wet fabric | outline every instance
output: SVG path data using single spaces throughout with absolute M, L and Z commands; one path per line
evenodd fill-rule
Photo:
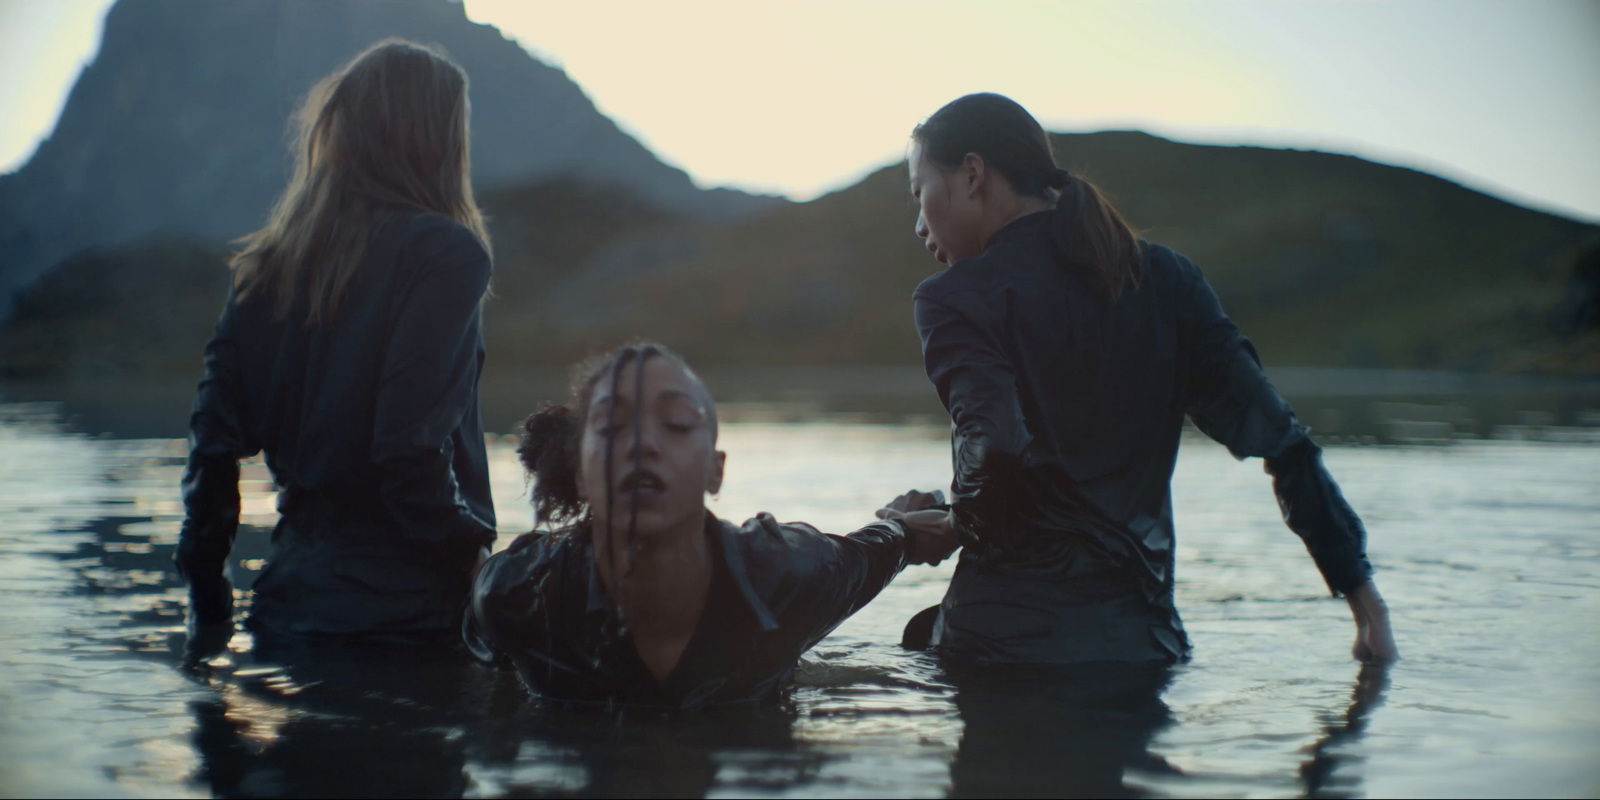
M 466 598 L 475 557 L 462 559 L 448 548 L 422 543 L 395 547 L 392 527 L 383 524 L 345 523 L 316 519 L 300 522 L 285 518 L 275 528 L 272 551 L 253 588 L 251 614 L 247 624 L 259 641 L 279 642 L 309 637 L 359 637 L 366 641 L 453 647 L 457 645 L 460 611 Z
M 373 239 L 332 323 L 307 328 L 303 306 L 276 320 L 266 293 L 229 299 L 205 352 L 205 369 L 191 418 L 190 455 L 182 486 L 186 512 L 176 561 L 196 593 L 218 582 L 239 523 L 239 460 L 262 451 L 275 483 L 281 516 L 250 623 L 261 630 L 330 635 L 418 632 L 451 635 L 478 549 L 493 542 L 495 526 L 477 389 L 484 353 L 479 306 L 492 270 L 486 250 L 467 228 L 439 215 L 404 213 L 391 218 Z
M 555 534 L 526 534 L 487 561 L 475 580 L 462 631 L 469 647 L 483 661 L 510 659 L 531 691 L 553 700 L 689 709 L 775 699 L 790 682 L 799 656 L 875 597 L 907 564 L 908 538 L 899 521 L 880 521 L 845 536 L 827 535 L 801 523 L 779 523 L 765 513 L 737 526 L 708 515 L 706 531 L 713 555 L 713 582 L 699 622 L 677 665 L 664 681 L 658 681 L 638 655 L 616 613 L 596 567 L 592 532 L 582 524 Z
M 964 547 L 932 637 L 942 654 L 974 660 L 1061 663 L 1107 660 L 1177 660 L 1191 649 L 1173 602 L 1174 529 L 1169 486 L 1185 415 L 1238 458 L 1263 457 L 1288 525 L 1304 542 L 1334 594 L 1352 590 L 1370 578 L 1363 527 L 1321 462 L 1320 450 L 1264 375 L 1255 349 L 1225 314 L 1198 267 L 1169 248 L 1147 242 L 1141 284 L 1112 303 L 1092 276 L 1058 262 L 1050 240 L 1050 210 L 1022 217 L 995 234 L 985 251 L 923 281 L 913 296 L 928 376 L 952 417 L 954 473 L 952 511 Z

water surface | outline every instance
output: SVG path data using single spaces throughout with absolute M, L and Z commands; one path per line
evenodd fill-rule
M 1370 553 L 1393 613 L 1404 661 L 1389 671 L 1364 671 L 1349 658 L 1352 628 L 1344 602 L 1330 598 L 1298 540 L 1282 525 L 1260 462 L 1239 463 L 1202 438 L 1184 441 L 1173 486 L 1179 534 L 1178 601 L 1197 647 L 1194 661 L 1150 682 L 1138 676 L 1020 675 L 958 689 L 933 659 L 897 648 L 903 620 L 939 599 L 951 566 L 909 568 L 881 597 L 807 655 L 793 699 L 780 709 L 677 720 L 575 713 L 530 702 L 512 676 L 415 654 L 358 652 L 260 658 L 241 632 L 218 659 L 183 666 L 182 591 L 169 565 L 181 513 L 176 487 L 185 452 L 181 440 L 92 438 L 67 430 L 52 405 L 0 404 L 0 795 L 495 795 L 922 796 L 1013 794 L 1594 796 L 1600 783 L 1600 446 L 1479 440 L 1440 447 L 1331 447 L 1326 460 L 1371 531 Z M 843 533 L 869 520 L 872 509 L 905 489 L 949 483 L 948 433 L 944 427 L 734 423 L 723 427 L 730 477 L 714 512 L 738 520 L 762 510 Z M 261 565 L 274 502 L 263 466 L 245 468 L 245 523 L 232 568 L 241 588 Z M 532 522 L 509 442 L 490 449 L 503 545 Z

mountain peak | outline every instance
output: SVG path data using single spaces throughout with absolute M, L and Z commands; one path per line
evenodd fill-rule
M 107 13 L 101 49 L 73 88 L 54 131 L 22 169 L 0 178 L 0 320 L 11 295 L 65 257 L 82 249 L 170 231 L 220 242 L 241 236 L 260 226 L 289 175 L 288 119 L 313 83 L 376 41 L 393 35 L 440 46 L 468 71 L 472 100 L 473 178 L 480 190 L 558 176 L 625 186 L 651 202 L 704 218 L 733 218 L 783 203 L 779 200 L 726 190 L 700 191 L 683 171 L 663 163 L 601 113 L 566 73 L 533 57 L 493 26 L 469 21 L 461 4 L 450 0 L 243 0 L 197 3 L 180 0 L 121 0 Z

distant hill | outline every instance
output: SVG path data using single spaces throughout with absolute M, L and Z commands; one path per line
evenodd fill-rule
M 1272 364 L 1577 373 L 1600 373 L 1600 267 L 1579 268 L 1600 258 L 1600 228 L 1508 203 L 1425 173 L 1319 152 L 1180 144 L 1134 131 L 1053 136 L 1059 162 L 1099 183 L 1149 239 L 1183 251 L 1202 266 L 1229 310 Z M 500 292 L 489 314 L 492 339 L 501 344 L 502 364 L 526 363 L 637 333 L 656 335 L 700 359 L 720 363 L 917 363 L 919 347 L 910 322 L 910 290 L 938 268 L 911 232 L 916 212 L 908 194 L 904 164 L 882 169 L 846 190 L 737 224 L 709 226 L 649 215 L 632 216 L 586 240 L 587 254 L 555 258 L 537 247 L 523 251 L 508 243 L 499 260 Z M 540 214 L 510 211 L 553 189 L 546 186 L 492 193 L 485 202 L 525 230 L 539 230 Z
M 219 244 L 258 228 L 287 177 L 286 121 L 312 83 L 378 39 L 396 35 L 442 46 L 467 70 L 471 81 L 474 180 L 483 189 L 562 177 L 623 185 L 643 202 L 701 219 L 733 219 L 787 204 L 784 200 L 727 190 L 700 191 L 683 171 L 666 165 L 595 109 L 583 91 L 560 70 L 538 61 L 491 26 L 471 23 L 459 3 L 446 0 L 227 0 L 120 0 L 107 14 L 100 51 L 73 87 L 56 127 L 24 167 L 0 178 L 0 321 L 14 292 L 79 250 L 157 235 L 184 236 Z
M 155 237 L 115 248 L 86 250 L 68 259 L 18 297 L 13 317 L 0 332 L 0 377 L 93 383 L 138 378 L 192 383 L 199 375 L 200 354 L 221 309 L 229 283 L 225 250 L 191 238 Z
M 1427 174 L 1327 153 L 1179 144 L 1139 132 L 1055 135 L 1059 161 L 1098 182 L 1151 240 L 1172 246 L 1197 260 L 1269 365 L 1600 374 L 1600 228 L 1513 205 Z M 740 221 L 712 221 L 655 202 L 630 186 L 568 177 L 488 190 L 482 196 L 497 246 L 494 292 L 484 314 L 490 353 L 486 386 L 507 384 L 637 334 L 662 339 L 702 365 L 916 365 L 920 353 L 910 318 L 910 291 L 938 268 L 912 233 L 914 217 L 903 164 L 880 170 L 848 189 Z M 20 298 L 17 318 L 0 333 L 0 377 L 66 379 L 109 374 L 191 383 L 225 286 L 224 254 L 210 243 L 167 239 L 92 251 L 66 263 Z

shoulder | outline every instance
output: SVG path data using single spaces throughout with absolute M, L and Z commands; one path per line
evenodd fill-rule
M 988 270 L 993 261 L 987 253 L 960 261 L 945 270 L 922 281 L 913 293 L 914 304 L 919 308 L 935 305 L 959 309 L 982 306 L 997 284 Z
M 1198 265 L 1186 256 L 1167 246 L 1141 239 L 1146 274 L 1158 280 L 1165 280 L 1182 285 L 1190 284 L 1198 280 L 1203 280 L 1203 275 Z
M 934 302 L 948 305 L 959 302 L 963 296 L 970 297 L 982 295 L 997 284 L 1000 277 L 996 270 L 1009 262 L 1007 247 L 994 247 L 978 255 L 964 259 L 923 280 L 913 292 L 914 299 L 920 302 Z
M 1040 280 L 1040 275 L 1055 275 L 1052 252 L 1042 229 L 1035 225 L 1026 225 L 1022 228 L 1005 230 L 980 254 L 957 261 L 946 269 L 923 280 L 913 292 L 914 303 L 919 308 L 937 304 L 979 319 L 1001 312 L 1005 304 L 1003 298 L 1010 294 L 1030 291 L 1029 286 Z
M 829 567 L 838 556 L 836 538 L 821 532 L 809 524 L 798 522 L 779 522 L 769 513 L 763 512 L 736 527 L 728 525 L 737 554 L 753 584 L 760 588 L 781 584 L 806 583 L 809 576 Z
M 733 529 L 734 538 L 742 545 L 741 550 L 749 552 L 775 548 L 792 551 L 806 550 L 818 546 L 826 535 L 810 525 L 802 522 L 778 522 L 771 513 L 761 512 Z
M 474 581 L 473 601 L 481 610 L 484 603 L 493 604 L 525 594 L 556 588 L 557 581 L 541 580 L 548 576 L 568 573 L 583 556 L 582 541 L 569 529 L 550 534 L 535 532 L 517 537 L 509 546 L 486 561 Z
M 492 268 L 490 256 L 483 242 L 471 229 L 451 218 L 436 213 L 404 212 L 388 223 L 399 238 L 399 260 L 423 271 L 444 270 L 482 276 L 486 282 Z
M 898 522 L 878 521 L 848 536 L 823 533 L 811 525 L 801 522 L 780 522 L 764 511 L 731 531 L 735 545 L 753 583 L 758 586 L 796 585 L 807 583 L 813 577 L 836 569 L 843 559 L 847 559 L 853 536 L 875 530 L 885 536 L 904 535 Z
M 913 294 L 913 321 L 925 345 L 936 332 L 951 323 L 971 324 L 985 330 L 1002 326 L 1005 315 L 1005 282 L 1001 280 L 985 280 L 983 272 L 986 255 L 964 260 L 923 282 Z

